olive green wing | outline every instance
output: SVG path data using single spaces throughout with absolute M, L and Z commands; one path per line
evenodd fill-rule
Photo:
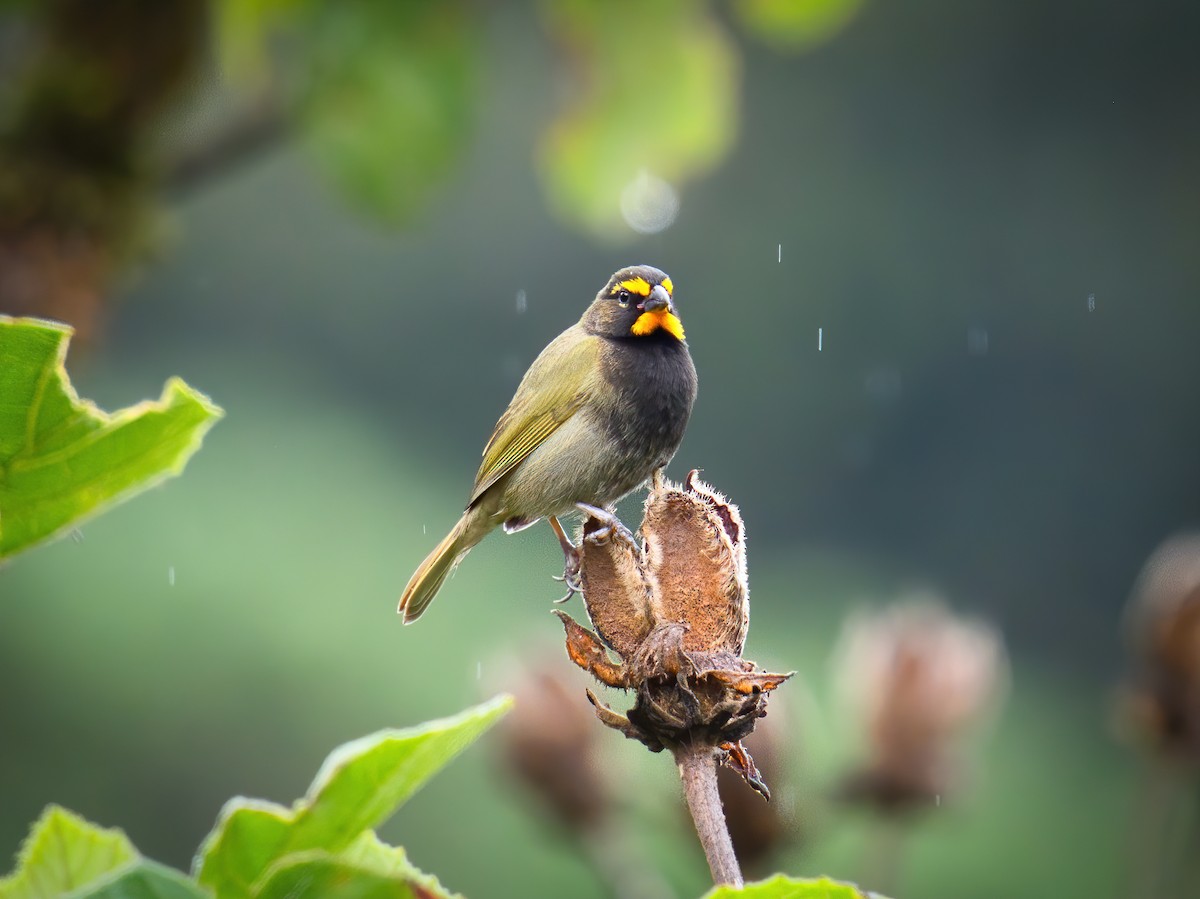
M 599 339 L 574 326 L 564 332 L 547 346 L 532 364 L 522 380 L 508 408 L 501 417 L 483 452 L 483 459 L 468 506 L 475 503 L 483 493 L 511 471 L 565 422 L 570 419 L 587 400 L 595 380 L 599 348 Z

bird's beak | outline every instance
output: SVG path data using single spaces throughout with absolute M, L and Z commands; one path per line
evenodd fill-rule
M 647 335 L 661 328 L 682 342 L 685 338 L 683 327 L 675 312 L 670 293 L 661 284 L 653 287 L 649 294 L 637 307 L 641 313 L 631 327 L 631 333 L 637 336 Z
M 656 312 L 662 310 L 673 312 L 673 308 L 670 295 L 663 286 L 660 284 L 654 286 L 645 300 L 638 304 L 638 309 L 648 312 Z

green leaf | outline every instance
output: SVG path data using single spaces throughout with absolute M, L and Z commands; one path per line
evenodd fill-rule
M 295 899 L 299 897 L 311 897 L 323 899 L 404 899 L 408 897 L 423 899 L 428 896 L 445 896 L 445 892 L 431 893 L 400 878 L 388 877 L 348 866 L 331 857 L 306 858 L 307 853 L 288 857 L 302 860 L 284 865 L 274 871 L 264 885 L 254 893 L 256 899 Z
M 71 899 L 212 899 L 208 894 L 180 872 L 152 861 L 142 859 L 138 863 L 121 870 L 112 879 L 71 895 Z
M 111 415 L 78 398 L 63 367 L 71 328 L 51 322 L 0 316 L 0 560 L 60 534 L 109 506 L 121 502 L 179 472 L 199 446 L 204 434 L 224 412 L 178 378 L 168 381 L 158 402 L 146 402 Z
M 138 859 L 138 853 L 122 831 L 115 829 L 103 829 L 56 805 L 49 805 L 33 826 L 18 855 L 16 870 L 10 875 L 0 880 L 0 899 L 55 899 L 72 890 L 85 886 Z
M 605 237 L 629 232 L 622 211 L 622 198 L 637 193 L 639 182 L 666 183 L 674 188 L 714 167 L 729 152 L 737 125 L 738 58 L 723 28 L 700 5 L 686 2 L 643 3 L 576 0 L 570 3 L 544 4 L 555 38 L 568 52 L 578 74 L 578 92 L 544 137 L 541 152 L 542 174 L 551 199 L 564 216 Z
M 384 730 L 336 748 L 324 762 L 298 814 L 290 840 L 297 847 L 341 848 L 361 831 L 381 824 L 442 767 L 485 732 L 511 708 L 511 697 L 501 696 L 457 715 L 412 728 Z
M 330 857 L 349 849 L 364 832 L 383 822 L 436 772 L 483 733 L 511 707 L 511 698 L 502 696 L 452 717 L 401 730 L 387 729 L 340 746 L 327 758 L 304 799 L 291 809 L 237 798 L 226 805 L 213 832 L 206 839 L 197 860 L 199 882 L 223 898 L 256 896 L 260 878 L 266 883 L 292 861 L 326 864 Z M 364 855 L 350 855 L 332 860 L 349 866 L 364 865 Z M 325 854 L 290 860 L 291 855 L 317 850 Z
M 255 893 L 256 899 L 288 899 L 300 895 L 338 899 L 382 899 L 410 896 L 420 899 L 451 896 L 434 877 L 424 874 L 410 864 L 403 849 L 383 844 L 372 831 L 364 833 L 344 851 L 335 855 L 318 851 L 290 854 L 272 868 L 261 887 Z
M 216 827 L 205 839 L 196 860 L 199 870 L 195 871 L 198 881 L 222 896 L 249 896 L 251 884 L 283 853 L 293 818 L 293 810 L 271 803 L 238 797 L 227 802 L 221 810 Z
M 307 26 L 310 66 L 308 96 L 301 109 L 306 141 L 315 158 L 352 202 L 369 213 L 396 224 L 411 216 L 421 205 L 432 187 L 451 170 L 464 149 L 473 117 L 475 60 L 473 17 L 458 3 L 378 3 L 370 4 L 325 4 Z
M 408 860 L 405 851 L 402 847 L 393 847 L 381 841 L 373 831 L 366 831 L 339 855 L 339 859 L 344 863 L 366 871 L 371 871 L 381 876 L 398 877 L 421 882 L 425 886 L 442 890 L 436 878 L 419 872 Z
M 835 881 L 829 878 L 809 879 L 793 879 L 781 874 L 769 879 L 737 888 L 725 886 L 715 888 L 705 895 L 704 899 L 737 899 L 744 896 L 753 899 L 885 899 L 880 895 L 863 891 L 851 884 Z
M 739 0 L 733 6 L 747 30 L 767 42 L 783 49 L 805 49 L 821 43 L 837 34 L 853 19 L 865 0 Z

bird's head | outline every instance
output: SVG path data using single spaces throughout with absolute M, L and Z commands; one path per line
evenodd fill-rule
M 684 338 L 684 329 L 674 307 L 672 281 L 664 272 L 651 266 L 638 265 L 624 268 L 614 273 L 584 315 L 583 324 L 592 333 L 608 337 L 630 337 L 669 336 L 682 342 Z

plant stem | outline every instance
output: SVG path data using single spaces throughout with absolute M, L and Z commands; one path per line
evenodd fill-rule
M 688 807 L 691 814 L 715 884 L 722 885 L 743 886 L 743 880 L 726 823 L 717 785 L 715 756 L 712 746 L 703 744 L 684 744 L 673 750 L 678 765 Z

